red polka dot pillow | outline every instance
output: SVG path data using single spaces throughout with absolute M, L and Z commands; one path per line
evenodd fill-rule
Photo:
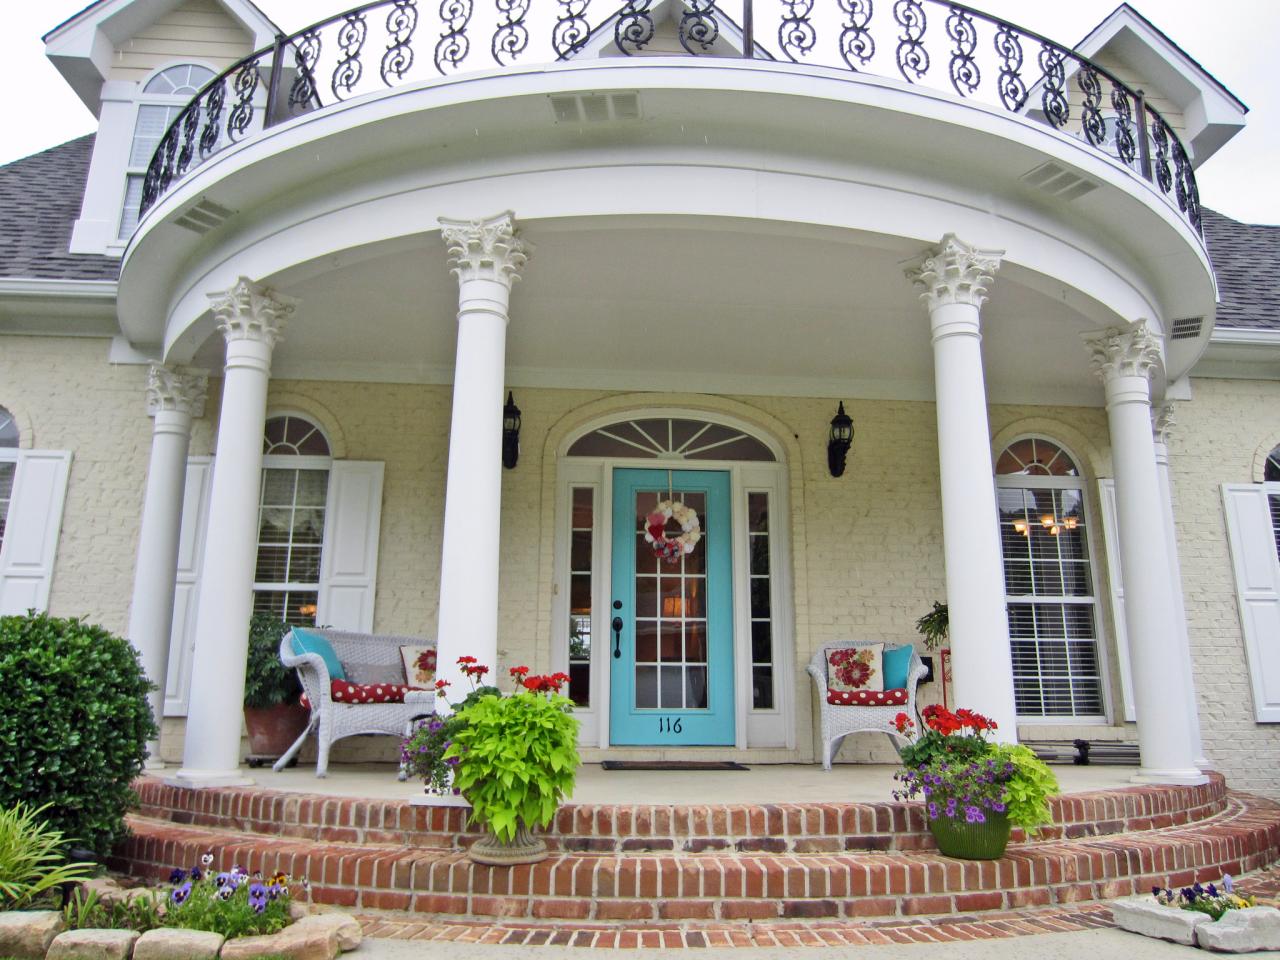
M 404 703 L 405 694 L 413 688 L 406 685 L 393 683 L 355 684 L 345 680 L 331 680 L 331 698 L 335 703 L 352 704 L 393 703 Z M 304 693 L 301 702 L 304 707 L 311 706 Z
M 894 688 L 894 689 L 875 691 L 840 691 L 828 689 L 827 702 L 834 705 L 865 706 L 886 706 L 905 705 L 908 701 L 908 692 L 906 688 Z
M 833 692 L 880 691 L 884 690 L 882 659 L 884 643 L 828 650 L 827 655 L 828 690 Z

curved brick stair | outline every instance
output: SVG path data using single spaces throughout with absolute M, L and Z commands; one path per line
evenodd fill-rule
M 215 851 L 219 863 L 309 877 L 316 900 L 352 907 L 399 910 L 454 916 L 613 921 L 729 921 L 742 919 L 892 917 L 975 912 L 1089 901 L 1254 870 L 1280 858 L 1280 805 L 1255 797 L 1228 793 L 1221 776 L 1202 787 L 1134 787 L 1055 799 L 1055 831 L 1034 842 L 1015 842 L 999 862 L 954 861 L 936 854 L 916 804 L 782 804 L 759 806 L 566 805 L 548 836 L 554 854 L 532 867 L 496 868 L 471 864 L 463 850 L 477 835 L 462 828 L 464 810 L 410 806 L 407 802 L 358 800 L 243 789 L 184 791 L 146 779 L 138 785 L 143 804 L 115 866 L 152 879 L 165 879 L 173 866 L 193 863 L 205 850 Z

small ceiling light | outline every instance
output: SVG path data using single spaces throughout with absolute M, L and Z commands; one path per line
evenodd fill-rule
M 517 465 L 520 451 L 519 438 L 521 423 L 521 411 L 515 404 L 510 390 L 503 411 L 502 456 L 502 461 L 505 468 L 512 469 Z
M 833 477 L 841 477 L 845 471 L 847 455 L 852 443 L 854 432 L 852 420 L 846 413 L 841 400 L 837 413 L 831 421 L 828 448 L 828 459 L 829 471 Z

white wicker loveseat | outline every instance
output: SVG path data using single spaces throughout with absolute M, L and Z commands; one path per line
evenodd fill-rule
M 912 651 L 907 672 L 907 703 L 898 705 L 870 706 L 836 705 L 827 702 L 828 683 L 827 670 L 829 652 L 837 650 L 869 646 L 871 642 L 842 641 L 826 644 L 815 652 L 808 666 L 808 671 L 818 688 L 824 769 L 831 770 L 832 759 L 841 740 L 849 734 L 859 732 L 880 732 L 889 735 L 896 748 L 906 743 L 895 727 L 894 720 L 899 713 L 905 713 L 915 721 L 919 722 L 916 706 L 916 686 L 928 670 L 916 651 Z M 885 650 L 891 650 L 905 645 L 886 645 Z
M 274 764 L 273 769 L 278 772 L 290 762 L 313 731 L 318 734 L 316 777 L 326 777 L 330 747 L 334 742 L 350 736 L 376 734 L 406 736 L 414 718 L 434 713 L 436 697 L 435 690 L 416 690 L 408 692 L 403 703 L 373 703 L 351 704 L 336 702 L 331 697 L 331 675 L 323 657 L 315 653 L 295 654 L 291 630 L 282 639 L 279 652 L 283 665 L 296 669 L 310 706 L 310 719 L 307 727 L 285 754 Z M 308 632 L 320 635 L 328 641 L 351 682 L 359 684 L 404 683 L 400 646 L 434 646 L 433 642 L 415 637 L 356 633 L 309 627 Z M 400 779 L 406 778 L 402 767 Z

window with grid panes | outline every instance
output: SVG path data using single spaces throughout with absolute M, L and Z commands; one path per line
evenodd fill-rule
M 578 707 L 589 707 L 591 698 L 592 597 L 593 593 L 592 569 L 595 503 L 595 488 L 590 486 L 574 486 L 571 490 L 570 597 L 568 632 L 569 696 Z
M 0 460 L 0 550 L 3 546 L 8 511 L 11 500 L 17 462 L 10 460 Z M 0 406 L 0 448 L 17 449 L 19 441 L 19 433 L 15 419 L 6 408 Z
M 253 612 L 270 613 L 289 623 L 314 626 L 316 619 L 329 474 L 328 459 L 330 452 L 329 443 L 316 425 L 296 414 L 269 418 L 264 435 L 264 464 L 260 497 L 258 542 Z M 288 457 L 307 458 L 294 466 L 289 464 Z
M 127 168 L 124 200 L 118 235 L 119 239 L 126 240 L 137 226 L 146 170 L 159 143 L 170 125 L 195 94 L 214 77 L 214 73 L 205 67 L 194 64 L 179 64 L 165 69 L 150 79 L 141 93 Z
M 747 493 L 749 581 L 753 709 L 771 709 L 775 706 L 774 685 L 773 615 L 771 592 L 769 503 L 769 493 L 761 491 Z
M 1000 456 L 996 469 L 1001 539 L 1017 713 L 1024 718 L 1099 718 L 1105 713 L 1097 638 L 1097 605 L 1089 554 L 1089 527 L 1084 504 L 1084 483 L 1077 466 L 1065 449 L 1043 438 L 1026 438 L 1012 443 Z
M 1280 446 L 1276 446 L 1270 453 L 1267 458 L 1264 470 L 1264 481 L 1266 485 L 1273 537 L 1276 545 L 1278 559 L 1280 559 Z

